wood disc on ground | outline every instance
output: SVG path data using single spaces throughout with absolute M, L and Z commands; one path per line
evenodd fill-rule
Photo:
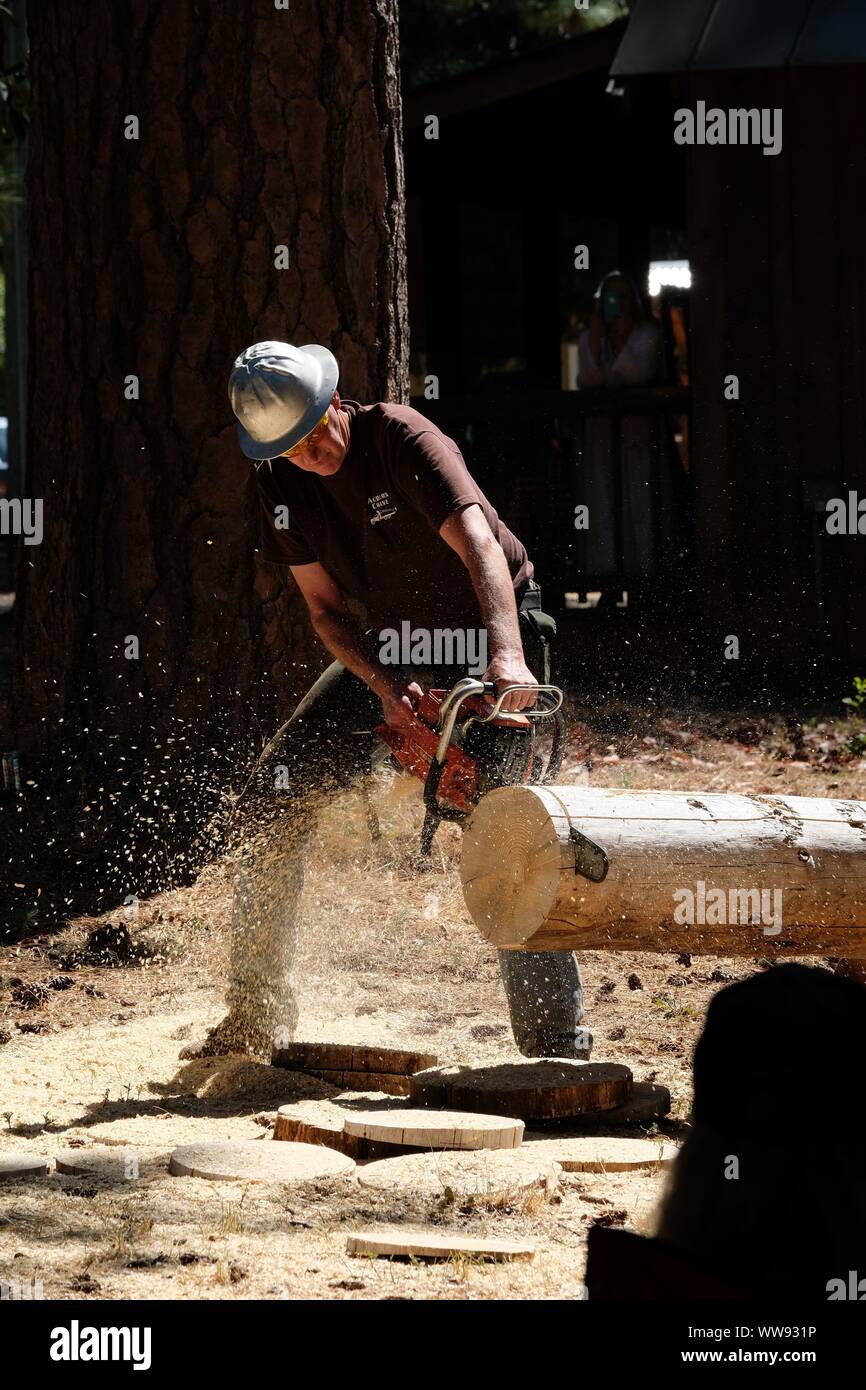
M 328 1148 L 298 1143 L 276 1143 L 268 1141 L 229 1141 L 188 1145 L 173 1150 L 168 1171 L 176 1176 L 191 1176 L 212 1180 L 249 1180 L 276 1183 L 290 1183 L 343 1175 L 352 1172 L 356 1166 L 351 1158 Z
M 164 1110 L 158 1114 L 123 1116 L 95 1125 L 78 1128 L 72 1133 L 86 1142 L 116 1148 L 136 1148 L 164 1155 L 166 1159 L 172 1150 L 181 1145 L 218 1140 L 256 1140 L 262 1136 L 262 1127 L 249 1115 L 229 1116 L 209 1114 L 191 1116 L 180 1113 L 168 1113 Z
M 399 1109 L 392 1111 L 359 1112 L 346 1115 L 344 1128 L 347 1135 L 381 1144 L 390 1144 L 406 1148 L 456 1150 L 478 1150 L 515 1149 L 520 1145 L 525 1127 L 520 1119 L 467 1112 L 425 1109 Z
M 521 1149 L 511 1150 L 480 1150 L 472 1152 L 445 1151 L 432 1153 L 419 1153 L 376 1161 L 358 1169 L 358 1179 L 362 1186 L 394 1193 L 403 1193 L 426 1197 L 440 1197 L 450 1192 L 457 1201 L 467 1198 L 492 1201 L 535 1188 L 553 1192 L 558 1184 L 561 1170 L 555 1162 L 542 1158 L 525 1158 Z
M 100 1145 L 66 1150 L 56 1156 L 57 1173 L 73 1176 L 99 1177 L 119 1181 L 133 1181 L 142 1176 L 142 1166 L 149 1161 L 133 1146 Z M 165 1162 L 164 1157 L 161 1166 L 164 1170 Z M 152 1170 L 154 1164 L 148 1163 Z
M 364 1142 L 345 1132 L 344 1127 L 347 1112 L 328 1101 L 303 1101 L 282 1106 L 278 1109 L 274 1131 L 274 1140 L 325 1146 L 343 1153 L 354 1159 L 366 1157 Z
M 419 1231 L 397 1227 L 383 1227 L 349 1235 L 346 1248 L 348 1255 L 390 1257 L 411 1256 L 417 1258 L 446 1260 L 461 1255 L 495 1261 L 506 1261 L 518 1259 L 533 1260 L 536 1247 L 525 1243 L 494 1237 L 489 1238 L 468 1236 L 445 1232 L 440 1228 Z
M 303 1071 L 351 1073 L 373 1073 L 408 1076 L 413 1072 L 436 1065 L 438 1058 L 432 1054 L 409 1050 L 362 1045 L 292 1042 L 274 1049 L 272 1060 L 274 1066 Z
M 591 1111 L 605 1111 L 624 1104 L 631 1094 L 632 1073 L 622 1064 L 571 1061 L 567 1059 L 527 1059 L 520 1062 L 490 1065 L 476 1068 L 461 1066 L 428 1069 L 413 1076 L 410 1083 L 410 1097 L 419 1104 L 476 1110 L 526 1119 L 549 1119 L 569 1117 Z
M 323 1145 L 344 1153 L 355 1159 L 383 1158 L 422 1149 L 512 1149 L 520 1145 L 524 1127 L 522 1121 L 498 1116 L 473 1115 L 463 1112 L 438 1112 L 432 1109 L 416 1110 L 405 1107 L 382 1107 L 361 1111 L 327 1101 L 298 1101 L 280 1107 L 276 1115 L 274 1140 Z
M 599 1114 L 581 1117 L 582 1121 L 595 1121 L 606 1126 L 622 1125 L 651 1124 L 654 1120 L 668 1115 L 671 1108 L 671 1098 L 669 1089 L 657 1083 L 634 1083 L 630 1097 L 623 1105 Z
M 550 1129 L 555 1133 L 565 1127 L 584 1133 L 608 1130 L 612 1128 L 631 1126 L 648 1126 L 669 1114 L 671 1107 L 670 1091 L 660 1084 L 634 1082 L 629 1099 L 622 1105 L 609 1110 L 588 1112 L 577 1116 L 566 1116 L 561 1119 L 545 1120 L 540 1118 L 535 1121 L 539 1126 L 543 1125 L 547 1132 L 535 1134 L 525 1133 L 524 1139 L 535 1137 L 549 1137 Z
M 567 1172 L 618 1172 L 667 1168 L 673 1163 L 677 1149 L 667 1137 L 656 1141 L 642 1138 L 594 1136 L 546 1137 L 527 1140 L 520 1151 L 538 1159 L 549 1158 L 556 1162 Z
M 305 1074 L 317 1077 L 344 1091 L 363 1092 L 373 1090 L 396 1096 L 408 1096 L 410 1078 L 406 1074 L 330 1070 L 329 1069 L 308 1070 Z
M 51 1166 L 51 1160 L 42 1156 L 23 1153 L 0 1153 L 0 1182 L 9 1181 L 18 1178 L 46 1176 L 50 1172 Z

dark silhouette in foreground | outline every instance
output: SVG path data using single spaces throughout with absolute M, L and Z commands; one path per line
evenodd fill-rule
M 866 1114 L 861 1093 L 866 1047 L 866 992 L 861 985 L 821 969 L 786 963 L 724 989 L 712 1000 L 694 1058 L 693 1126 L 676 1159 L 658 1213 L 654 1241 L 626 1232 L 595 1228 L 590 1234 L 587 1282 L 590 1300 L 731 1298 L 836 1300 L 856 1298 L 859 1280 L 866 1279 Z

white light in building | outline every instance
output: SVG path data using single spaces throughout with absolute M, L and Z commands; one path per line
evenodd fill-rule
M 662 287 L 667 285 L 684 288 L 691 288 L 691 272 L 689 262 L 685 260 L 658 260 L 649 262 L 648 281 L 648 291 L 651 298 L 658 295 Z

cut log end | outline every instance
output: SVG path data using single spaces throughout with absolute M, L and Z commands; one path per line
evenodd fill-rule
M 562 845 L 546 802 L 533 793 L 521 797 L 522 788 L 503 788 L 483 798 L 473 813 L 464 838 L 460 870 L 466 902 L 475 923 L 491 943 L 498 946 L 522 947 L 544 926 L 555 904 L 562 871 Z

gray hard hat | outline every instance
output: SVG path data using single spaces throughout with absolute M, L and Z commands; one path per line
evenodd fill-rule
M 297 445 L 315 428 L 329 406 L 339 379 L 339 367 L 328 348 L 312 343 L 299 348 L 285 342 L 265 341 L 248 346 L 236 359 L 229 381 L 229 399 L 238 421 L 237 430 L 240 447 L 245 455 L 255 461 L 274 457 Z

